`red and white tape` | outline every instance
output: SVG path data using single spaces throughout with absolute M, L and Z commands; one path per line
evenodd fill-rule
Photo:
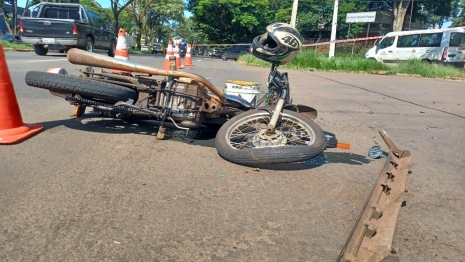
M 307 44 L 301 45 L 304 47 L 309 47 L 323 45 L 327 45 L 333 43 L 358 42 L 356 41 L 374 40 L 383 38 L 386 36 L 378 36 L 374 37 L 370 37 L 351 39 L 346 39 L 330 41 L 317 43 Z M 205 46 L 244 46 L 251 45 L 251 43 L 247 44 L 195 44 L 196 47 Z M 441 29 L 432 29 L 427 31 L 433 33 L 436 32 L 444 32 L 445 30 L 458 29 L 465 29 L 465 25 L 461 27 L 457 27 Z M 408 33 L 403 34 L 397 36 L 399 36 L 409 35 L 416 32 L 414 31 L 407 31 Z
M 368 40 L 374 40 L 383 38 L 386 36 L 378 36 L 374 37 L 370 37 L 351 39 L 347 39 L 331 41 L 309 44 L 304 44 L 303 47 L 308 47 L 322 45 L 327 45 L 333 43 L 339 43 L 352 42 Z M 458 27 L 443 29 L 434 29 L 428 30 L 428 33 L 443 32 L 446 30 L 457 29 L 465 29 L 465 25 L 464 27 Z M 415 31 L 408 31 L 408 33 L 396 35 L 397 36 L 401 36 L 410 35 L 415 33 Z
M 368 40 L 373 40 L 382 38 L 385 36 L 379 36 L 375 37 L 358 38 L 354 39 L 347 39 L 331 41 L 316 43 L 311 44 L 307 44 L 301 45 L 304 47 L 309 47 L 323 45 L 327 45 L 333 43 L 339 43 L 352 42 Z

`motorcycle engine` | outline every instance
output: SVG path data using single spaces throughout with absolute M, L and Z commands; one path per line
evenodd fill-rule
M 213 113 L 218 112 L 218 116 L 221 109 L 220 103 L 207 94 L 207 88 L 193 80 L 188 78 L 179 78 L 170 90 L 170 84 L 166 83 L 166 88 L 161 88 L 159 85 L 156 95 L 148 101 L 149 104 L 154 106 L 168 108 L 170 109 L 172 118 L 177 122 L 186 127 L 197 127 L 201 125 L 207 113 L 210 115 Z

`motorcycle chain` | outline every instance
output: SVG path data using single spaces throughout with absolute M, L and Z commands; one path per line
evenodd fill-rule
M 86 106 L 100 106 L 109 108 L 117 110 L 124 111 L 130 113 L 135 113 L 139 114 L 142 112 L 133 109 L 122 106 L 116 106 L 109 104 L 104 103 L 95 101 L 93 100 L 86 99 L 74 97 L 66 96 L 64 100 L 69 101 L 85 105 Z

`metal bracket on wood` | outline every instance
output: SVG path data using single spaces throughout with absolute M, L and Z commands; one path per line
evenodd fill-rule
M 390 150 L 388 157 L 374 187 L 353 229 L 337 259 L 338 262 L 354 262 L 358 261 L 377 262 L 398 261 L 398 253 L 392 246 L 393 239 L 401 206 L 408 193 L 405 187 L 411 161 L 411 153 L 407 150 L 400 150 L 389 137 L 384 130 L 380 130 L 380 134 Z

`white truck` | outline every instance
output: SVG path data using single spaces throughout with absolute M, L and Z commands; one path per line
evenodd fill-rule
M 459 68 L 463 68 L 465 64 L 464 58 L 465 32 L 465 27 L 427 30 L 406 31 L 392 32 L 387 34 L 372 48 L 365 53 L 365 58 L 372 59 L 385 63 L 394 63 L 411 59 L 417 59 L 434 63 L 452 65 Z

